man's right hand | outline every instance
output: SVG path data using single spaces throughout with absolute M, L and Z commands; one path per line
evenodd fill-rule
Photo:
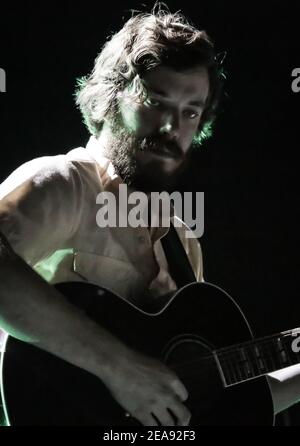
M 90 319 L 80 310 L 67 301 L 63 295 L 51 286 L 15 253 L 0 231 L 0 291 L 1 323 L 4 330 L 21 340 L 36 345 L 40 348 L 55 355 L 60 358 L 99 377 L 108 388 L 124 410 L 144 425 L 149 426 L 160 424 L 164 426 L 189 425 L 190 413 L 183 403 L 188 397 L 187 390 L 175 374 L 160 362 L 133 351 L 127 347 L 108 331 Z
M 159 361 L 148 357 L 134 351 L 129 350 L 118 358 L 118 365 L 112 370 L 104 381 L 114 397 L 125 410 L 129 414 L 145 426 L 186 426 L 190 423 L 191 414 L 187 408 L 183 403 L 188 397 L 188 393 L 185 387 L 173 371 L 169 370 L 166 366 Z

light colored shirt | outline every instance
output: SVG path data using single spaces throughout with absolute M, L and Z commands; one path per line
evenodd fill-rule
M 129 227 L 123 228 L 99 227 L 96 222 L 96 216 L 99 206 L 96 202 L 97 195 L 104 191 L 116 192 L 122 181 L 115 171 L 111 162 L 103 156 L 97 140 L 92 136 L 86 148 L 80 147 L 62 155 L 41 157 L 30 161 L 15 170 L 0 186 L 0 231 L 4 233 L 14 250 L 45 279 L 52 284 L 68 281 L 87 281 L 103 287 L 135 303 L 137 296 L 147 293 L 154 297 L 176 290 L 176 285 L 169 273 L 167 261 L 160 240 L 169 230 L 165 227 L 147 229 L 143 227 L 133 228 Z M 200 245 L 196 237 L 186 238 L 187 226 L 182 223 L 182 227 L 176 228 L 189 259 L 197 281 L 203 281 L 202 255 Z M 172 217 L 173 224 L 177 217 Z
M 133 302 L 138 301 L 137 296 L 146 292 L 154 298 L 176 290 L 176 285 L 169 273 L 166 259 L 160 240 L 168 232 L 168 228 L 154 228 L 150 231 L 146 228 L 100 228 L 96 223 L 96 214 L 99 208 L 96 202 L 97 195 L 103 191 L 116 191 L 122 180 L 115 173 L 112 163 L 102 155 L 100 148 L 95 139 L 91 138 L 86 148 L 77 148 L 64 155 L 43 157 L 29 161 L 14 171 L 0 186 L 0 230 L 8 239 L 14 250 L 45 279 L 52 284 L 68 281 L 88 281 L 104 287 Z M 300 388 L 300 366 L 298 365 L 271 374 L 269 381 L 276 409 L 280 411 L 299 400 Z M 196 238 L 185 238 L 187 226 L 175 227 L 192 266 L 197 281 L 203 281 L 203 273 L 201 247 Z

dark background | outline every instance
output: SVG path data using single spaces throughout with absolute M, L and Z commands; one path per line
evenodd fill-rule
M 197 27 L 206 29 L 215 42 L 218 52 L 227 51 L 224 67 L 227 73 L 226 91 L 213 138 L 201 149 L 194 153 L 191 173 L 182 184 L 184 190 L 205 191 L 205 231 L 201 241 L 204 258 L 205 280 L 218 284 L 234 297 L 247 315 L 257 336 L 300 326 L 298 203 L 298 138 L 300 93 L 294 94 L 291 88 L 293 68 L 300 67 L 300 40 L 299 36 L 300 2 L 267 1 L 238 3 L 234 1 L 171 1 L 167 3 L 172 11 L 181 9 Z M 38 156 L 62 153 L 87 142 L 88 134 L 75 107 L 73 97 L 75 78 L 91 71 L 93 62 L 107 35 L 118 30 L 130 15 L 129 9 L 149 10 L 153 2 L 126 1 L 122 2 L 44 2 L 24 1 L 18 5 L 12 2 L 1 6 L 0 30 L 1 34 L 0 66 L 7 71 L 7 92 L 0 95 L 0 142 L 1 154 L 0 181 L 23 162 Z M 294 408 L 289 413 L 291 423 L 300 425 L 300 408 Z

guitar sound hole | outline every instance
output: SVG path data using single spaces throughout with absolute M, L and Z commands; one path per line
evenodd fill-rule
M 194 336 L 182 335 L 184 336 L 177 337 L 171 340 L 165 348 L 163 352 L 163 359 L 166 364 L 170 366 L 177 366 L 184 368 L 185 364 L 189 368 L 191 364 L 195 364 L 196 363 L 200 364 L 206 362 L 206 358 L 210 357 L 212 354 L 212 346 L 211 346 L 198 336 Z
M 205 417 L 209 415 L 211 410 L 214 410 L 216 404 L 220 396 L 223 387 L 215 361 L 212 355 L 212 347 L 202 339 L 197 337 L 182 336 L 169 342 L 163 353 L 163 359 L 167 366 L 176 373 L 187 389 L 189 394 L 187 405 L 191 411 L 193 419 L 193 423 L 197 423 L 197 419 L 200 419 L 202 424 Z

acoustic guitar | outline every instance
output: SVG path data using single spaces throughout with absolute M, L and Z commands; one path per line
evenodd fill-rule
M 162 361 L 177 374 L 188 390 L 189 397 L 186 403 L 192 414 L 190 426 L 213 425 L 272 425 L 274 421 L 273 406 L 269 387 L 265 374 L 298 363 L 300 359 L 298 344 L 300 328 L 254 340 L 247 322 L 239 307 L 229 295 L 216 286 L 208 283 L 192 283 L 182 288 L 166 300 L 155 300 L 155 306 L 142 310 L 131 303 L 93 284 L 72 282 L 56 285 L 57 289 L 91 318 L 114 334 L 130 347 Z M 138 426 L 139 422 L 126 414 L 124 410 L 114 399 L 102 381 L 93 375 L 29 344 L 8 336 L 5 343 L 1 364 L 1 390 L 7 422 L 12 425 L 57 425 Z

